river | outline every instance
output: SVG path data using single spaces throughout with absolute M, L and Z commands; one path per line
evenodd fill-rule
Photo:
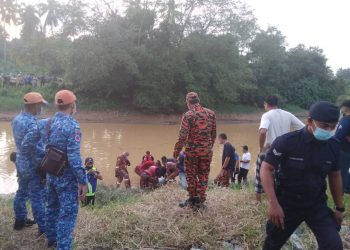
M 124 151 L 130 152 L 130 160 L 132 165 L 129 169 L 132 185 L 138 186 L 139 180 L 138 176 L 134 172 L 134 168 L 140 161 L 146 150 L 150 150 L 156 159 L 160 159 L 163 155 L 171 157 L 173 151 L 173 147 L 178 135 L 179 125 L 130 124 L 96 123 L 81 123 L 81 127 L 83 135 L 82 140 L 82 158 L 90 156 L 94 158 L 96 166 L 103 176 L 103 183 L 108 184 L 115 184 L 114 169 L 117 155 Z M 16 171 L 14 164 L 10 162 L 9 157 L 10 153 L 15 151 L 15 147 L 11 129 L 11 124 L 8 122 L 0 122 L 0 194 L 6 194 L 15 192 L 17 188 Z M 257 130 L 258 124 L 218 124 L 218 133 L 225 132 L 228 136 L 231 143 L 232 142 L 241 156 L 242 150 L 241 146 L 248 145 L 252 154 L 252 159 L 251 168 L 253 171 L 258 148 Z M 221 165 L 221 157 L 222 147 L 216 143 L 214 150 L 214 155 L 210 177 L 213 179 L 219 173 Z

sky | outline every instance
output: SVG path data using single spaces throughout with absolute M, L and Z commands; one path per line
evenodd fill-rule
M 328 59 L 328 65 L 335 71 L 340 68 L 350 68 L 350 34 L 349 30 L 350 20 L 350 0 L 257 0 L 241 0 L 250 6 L 254 11 L 256 17 L 261 28 L 266 29 L 269 25 L 277 27 L 286 37 L 289 47 L 294 47 L 299 44 L 303 44 L 307 46 L 316 46 L 321 48 Z M 41 0 L 23 0 L 23 2 L 35 4 Z M 12 32 L 14 36 L 19 33 L 18 30 L 13 29 Z
M 289 47 L 294 47 L 301 43 L 307 46 L 316 46 L 321 48 L 328 59 L 328 65 L 335 71 L 340 68 L 350 68 L 350 17 L 349 13 L 350 9 L 350 0 L 257 0 L 244 0 L 254 11 L 255 15 L 258 19 L 258 23 L 263 29 L 270 25 L 277 27 L 286 37 Z

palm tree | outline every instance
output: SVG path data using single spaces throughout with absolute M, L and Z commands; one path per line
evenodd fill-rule
M 13 0 L 0 0 L 0 19 L 2 26 L 6 33 L 6 25 L 13 24 L 17 24 L 18 20 L 19 10 L 19 5 Z M 4 60 L 6 63 L 7 57 L 7 43 L 6 38 L 5 36 L 4 43 Z
M 43 33 L 46 34 L 46 30 L 47 26 L 51 26 L 51 33 L 53 33 L 53 28 L 58 26 L 59 22 L 62 20 L 63 16 L 63 9 L 62 5 L 58 2 L 54 0 L 47 0 L 47 3 L 43 3 L 39 5 L 41 17 L 42 16 L 46 14 L 46 16 L 43 27 Z
M 40 23 L 40 19 L 38 15 L 38 11 L 35 7 L 31 5 L 27 5 L 24 9 L 20 16 L 21 17 L 20 22 L 21 25 L 22 23 L 21 37 L 25 39 L 31 39 L 36 32 L 38 31 L 37 29 Z

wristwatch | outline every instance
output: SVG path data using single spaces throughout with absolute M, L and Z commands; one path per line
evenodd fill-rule
M 336 210 L 339 212 L 344 213 L 345 212 L 345 208 L 343 207 L 335 207 L 335 211 Z

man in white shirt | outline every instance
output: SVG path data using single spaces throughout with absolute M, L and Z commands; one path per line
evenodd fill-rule
M 301 129 L 306 125 L 302 122 L 295 116 L 289 112 L 283 110 L 278 108 L 278 98 L 275 96 L 267 96 L 264 103 L 264 107 L 267 112 L 262 115 L 259 130 L 259 139 L 260 153 L 266 144 L 272 144 L 276 138 L 289 132 L 292 130 L 297 130 Z
M 248 146 L 244 145 L 246 146 L 243 146 L 243 153 L 242 157 L 240 161 L 241 164 L 239 173 L 238 178 L 238 184 L 241 184 L 243 178 L 244 185 L 245 184 L 247 184 L 247 176 L 249 171 L 251 158 L 251 155 L 248 149 Z

